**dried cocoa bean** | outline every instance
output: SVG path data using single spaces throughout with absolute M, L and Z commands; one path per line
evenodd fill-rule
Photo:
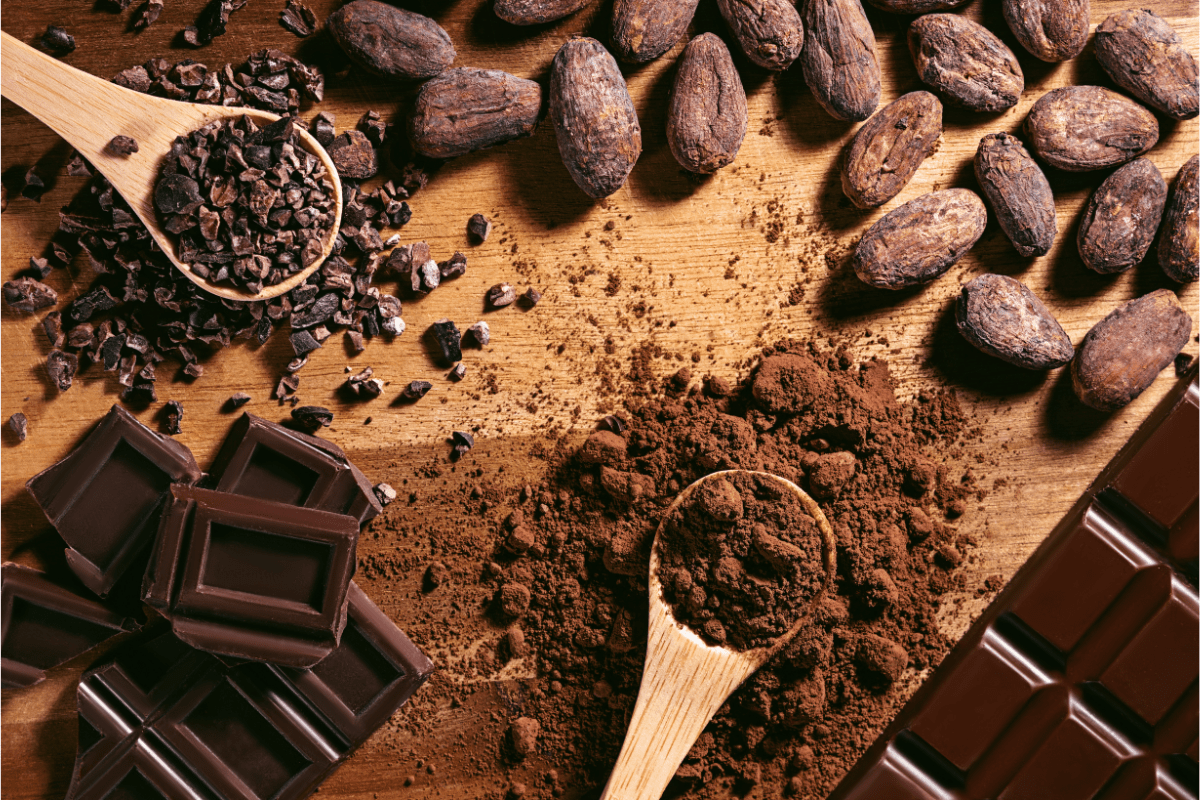
M 1043 371 L 1063 366 L 1071 360 L 1074 350 L 1069 337 L 1041 300 L 1022 283 L 1010 277 L 985 273 L 963 286 L 956 308 L 956 318 L 958 329 L 966 340 L 981 351 L 1024 369 Z
M 746 95 L 728 49 L 716 34 L 706 33 L 692 39 L 683 51 L 669 101 L 667 125 L 667 138 L 672 154 L 684 168 L 696 173 L 710 173 L 733 162 L 747 131 L 748 116 Z
M 1166 209 L 1158 243 L 1159 262 L 1164 272 L 1173 280 L 1180 282 L 1196 281 L 1200 273 L 1200 200 L 1200 156 L 1193 156 L 1179 171 L 1175 180 L 1175 185 Z
M 1077 395 L 1087 406 L 1106 411 L 1121 408 L 1140 395 L 1173 360 L 1190 338 L 1192 323 L 1191 317 L 1181 306 L 1175 294 L 1168 289 L 1160 289 L 1121 305 L 1093 327 L 1086 335 L 1072 364 L 1072 382 Z
M 409 123 L 409 136 L 415 150 L 422 155 L 437 158 L 450 158 L 530 135 L 535 129 L 541 106 L 542 94 L 540 84 L 501 71 L 457 67 L 421 85 Z
M 1003 13 L 1010 29 L 1021 45 L 1029 52 L 1040 60 L 1048 62 L 1061 62 L 1078 56 L 1086 44 L 1090 29 L 1090 0 L 1003 0 Z
M 841 174 L 843 191 L 856 206 L 863 209 L 879 207 L 900 193 L 926 158 L 936 151 L 942 135 L 942 103 L 933 95 L 923 90 L 903 95 L 873 116 L 857 132 L 848 150 Z
M 1006 133 L 988 135 L 981 140 L 974 161 L 975 175 L 1002 230 L 1020 255 L 1027 258 L 1045 255 L 1049 250 L 1057 234 L 1056 209 L 1049 181 L 1018 138 Z
M 881 80 L 874 34 L 859 0 L 805 0 L 803 20 L 808 32 L 808 41 L 801 55 L 804 78 L 818 103 L 834 118 L 846 121 L 866 120 L 876 109 L 881 95 Z
M 699 0 L 615 0 L 613 10 L 613 29 L 612 42 L 616 56 L 625 62 L 642 63 L 655 59 L 673 47 L 685 33 L 694 15 Z
M 801 17 L 794 4 L 788 0 L 717 0 L 718 8 L 746 56 L 754 63 L 768 70 L 782 71 L 788 68 L 801 54 L 804 42 L 804 30 Z
M 1000 112 L 1016 105 L 1024 88 L 1024 76 L 1015 55 L 999 38 L 979 24 L 961 16 L 950 14 L 929 14 L 916 19 L 909 27 L 908 44 L 918 75 L 923 82 L 943 93 L 951 104 L 981 112 Z
M 1077 238 L 1078 248 L 1086 267 L 1103 274 L 1122 272 L 1141 262 L 1150 248 L 1162 217 L 1167 195 L 1167 186 L 1159 171 L 1149 159 L 1139 158 L 1113 172 L 1093 193 L 1084 211 Z
M 899 14 L 919 15 L 951 9 L 964 4 L 967 0 L 867 0 L 871 5 L 881 10 Z
M 1101 65 L 1117 84 L 1147 104 L 1177 119 L 1190 119 L 1200 115 L 1200 94 L 1197 61 L 1187 49 L 1176 31 L 1164 20 L 1151 11 L 1130 9 L 1110 16 L 1096 29 L 1095 42 L 1096 56 Z
M 1069 86 L 1052 90 L 1041 97 L 1031 109 L 1025 123 L 1026 135 L 1033 152 L 1047 164 L 1065 171 L 1078 172 L 1107 168 L 1127 162 L 1147 151 L 1157 143 L 1159 132 L 1158 123 L 1153 114 L 1140 105 L 1112 91 L 1096 86 Z
M 865 283 L 879 288 L 899 289 L 930 282 L 944 273 L 974 245 L 986 227 L 987 213 L 982 201 L 975 193 L 965 189 L 950 189 L 926 194 L 899 207 L 878 220 L 863 236 L 857 246 L 853 258 L 854 271 Z
M 613 58 L 596 39 L 581 37 L 569 41 L 558 50 L 551 69 L 549 112 L 554 125 L 560 154 L 569 173 L 582 190 L 594 199 L 610 195 L 622 186 L 641 153 L 641 130 L 625 81 Z
M 497 17 L 511 24 L 524 26 L 542 24 L 560 19 L 578 11 L 594 0 L 496 0 L 494 10 Z
M 327 20 L 327 27 L 334 39 L 352 61 L 373 74 L 402 79 L 424 79 L 438 75 L 453 63 L 456 53 L 449 35 L 433 19 L 375 0 L 353 0 L 331 14 Z

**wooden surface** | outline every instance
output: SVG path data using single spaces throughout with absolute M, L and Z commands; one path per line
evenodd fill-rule
M 1106 174 L 1050 175 L 1058 202 L 1060 234 L 1049 256 L 1020 260 L 993 221 L 974 250 L 934 285 L 894 295 L 862 286 L 845 264 L 848 248 L 867 225 L 896 206 L 936 187 L 974 186 L 970 161 L 983 134 L 1018 130 L 1031 104 L 1046 90 L 1072 82 L 1108 85 L 1090 46 L 1073 62 L 1048 66 L 1025 54 L 1005 29 L 997 0 L 971 0 L 963 12 L 990 25 L 1017 52 L 1027 78 L 1020 105 L 998 116 L 947 110 L 945 142 L 898 198 L 873 213 L 858 212 L 841 194 L 836 161 L 855 126 L 834 122 L 816 105 L 797 68 L 776 77 L 736 59 L 749 95 L 750 131 L 735 164 L 707 180 L 688 177 L 672 160 L 664 135 L 666 98 L 681 43 L 658 61 L 626 71 L 643 129 L 644 153 L 625 188 L 597 204 L 577 190 L 560 162 L 550 125 L 528 140 L 452 161 L 413 202 L 414 220 L 402 231 L 405 241 L 427 239 L 440 260 L 461 248 L 470 259 L 467 275 L 404 307 L 408 333 L 390 345 L 378 340 L 352 359 L 337 342 L 315 353 L 300 375 L 303 401 L 331 406 L 339 417 L 325 435 L 344 447 L 370 477 L 423 497 L 451 497 L 481 483 L 497 490 L 537 478 L 557 437 L 586 431 L 628 385 L 630 349 L 652 342 L 659 375 L 685 364 L 729 378 L 745 373 L 757 347 L 783 336 L 850 344 L 858 356 L 887 356 L 904 394 L 954 387 L 979 433 L 944 455 L 955 465 L 971 464 L 991 493 L 958 523 L 983 543 L 965 568 L 966 591 L 947 598 L 941 622 L 947 631 L 962 631 L 981 605 L 974 592 L 988 575 L 1010 576 L 1174 380 L 1169 369 L 1132 405 L 1110 416 L 1092 413 L 1074 401 L 1065 369 L 1044 377 L 1018 373 L 969 349 L 953 329 L 952 305 L 962 283 L 987 270 L 1018 276 L 1046 301 L 1075 343 L 1116 304 L 1168 283 L 1152 261 L 1118 277 L 1090 274 L 1075 252 L 1080 207 Z M 90 372 L 62 397 L 52 391 L 41 367 L 47 348 L 36 317 L 3 312 L 0 416 L 23 411 L 30 419 L 30 439 L 20 446 L 5 438 L 0 469 L 4 558 L 35 565 L 56 554 L 45 522 L 21 488 L 28 477 L 56 461 L 118 396 L 112 374 Z M 330 44 L 323 35 L 303 42 L 277 25 L 282 0 L 255 0 L 233 17 L 228 34 L 200 52 L 169 48 L 200 8 L 200 0 L 171 0 L 156 25 L 140 35 L 126 31 L 130 17 L 65 0 L 3 5 L 2 27 L 29 43 L 50 23 L 65 24 L 79 43 L 67 62 L 104 78 L 153 56 L 194 57 L 216 67 L 270 45 L 314 59 Z M 390 579 L 363 580 L 366 591 L 441 664 L 440 680 L 472 680 L 463 655 L 494 635 L 472 607 L 474 578 L 463 574 L 453 602 L 417 591 L 425 560 L 448 547 L 433 530 L 494 530 L 501 516 L 464 513 L 462 503 L 394 505 L 360 543 L 360 556 L 389 555 L 413 566 Z M 438 704 L 431 731 L 397 750 L 394 735 L 373 739 L 321 789 L 324 796 L 367 798 L 474 798 L 502 786 L 491 773 L 457 765 L 449 753 L 479 731 L 492 735 L 492 710 L 479 702 L 452 709 L 428 689 L 422 703 Z M 66 791 L 75 747 L 74 686 L 88 655 L 56 671 L 40 687 L 3 694 L 2 798 L 57 798 Z M 41 252 L 57 225 L 57 211 L 83 184 L 62 171 L 70 151 L 52 132 L 4 101 L 0 161 L 6 180 L 37 163 L 51 188 L 39 205 L 12 195 L 2 223 L 2 273 L 8 279 Z M 159 399 L 184 401 L 183 440 L 207 466 L 232 418 L 217 415 L 221 401 L 238 390 L 254 395 L 248 410 L 278 420 L 284 413 L 266 398 L 291 354 L 285 337 L 277 335 L 262 351 L 239 345 L 208 360 L 204 377 L 195 383 L 160 379 Z M 543 80 L 556 49 L 570 34 L 586 30 L 606 39 L 611 4 L 601 2 L 556 25 L 521 30 L 495 22 L 486 0 L 456 0 L 432 11 L 457 43 L 458 65 L 495 68 Z M 540 288 L 545 298 L 535 310 L 491 313 L 492 345 L 466 354 L 467 380 L 451 385 L 429 359 L 419 334 L 444 315 L 466 326 L 481 317 L 485 288 L 501 280 Z M 371 107 L 392 118 L 410 91 L 355 72 L 340 80 L 331 75 L 324 109 L 336 112 L 340 131 Z M 878 37 L 885 103 L 919 86 L 904 40 L 907 19 L 868 10 Z M 1149 155 L 1168 180 L 1197 148 L 1199 126 L 1163 121 L 1160 143 Z M 348 362 L 392 382 L 383 399 L 348 407 L 335 393 Z M 1176 26 L 1193 53 L 1199 38 L 1193 0 L 1162 0 L 1154 8 Z M 456 428 L 474 430 L 478 444 L 466 470 L 449 467 L 445 437 Z M 66 300 L 92 281 L 83 259 L 50 279 Z M 485 246 L 468 247 L 464 223 L 477 210 L 491 216 L 497 228 Z M 417 377 L 432 380 L 435 391 L 415 406 L 390 405 L 400 386 Z M 704 1 L 693 29 L 724 32 L 711 0 Z M 1093 26 L 1129 3 L 1092 0 Z M 1195 316 L 1197 290 L 1192 284 L 1180 296 Z M 417 770 L 418 759 L 439 763 L 436 776 Z M 337 0 L 312 3 L 323 19 Z M 507 683 L 489 682 L 487 690 L 502 695 Z

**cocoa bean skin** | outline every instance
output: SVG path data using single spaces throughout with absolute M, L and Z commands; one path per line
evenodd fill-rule
M 560 48 L 552 64 L 549 97 L 549 113 L 555 129 L 560 154 L 569 173 L 582 190 L 593 198 L 607 197 L 622 186 L 641 153 L 641 130 L 625 81 L 614 59 L 599 42 L 592 38 L 582 37 L 568 41 Z
M 781 71 L 786 69 L 800 56 L 804 43 L 804 29 L 800 14 L 791 0 L 716 0 L 719 10 L 744 53 L 754 63 L 768 70 Z
M 728 49 L 716 34 L 706 33 L 692 39 L 682 53 L 669 101 L 667 125 L 667 138 L 672 154 L 684 168 L 697 173 L 711 173 L 731 163 L 735 158 L 747 131 L 748 113 L 745 91 Z
M 1181 306 L 1175 294 L 1167 289 L 1160 289 L 1119 306 L 1090 330 L 1079 347 L 1071 369 L 1074 391 L 1083 403 L 1098 410 L 1111 411 L 1125 406 L 1144 391 L 1190 340 L 1192 318 Z
M 334 39 L 350 59 L 363 68 L 377 75 L 408 80 L 424 79 L 438 75 L 450 66 L 456 57 L 456 52 L 448 34 L 430 18 L 374 0 L 353 0 L 331 14 L 327 20 L 327 27 Z
M 497 17 L 511 24 L 522 26 L 542 24 L 560 19 L 576 12 L 590 4 L 594 0 L 495 0 L 494 11 Z
M 1173 280 L 1183 283 L 1195 281 L 1200 277 L 1200 173 L 1200 156 L 1193 156 L 1179 171 L 1175 180 L 1175 185 L 1167 206 L 1158 243 L 1159 262 L 1164 272 Z
M 1063 366 L 1073 358 L 1074 350 L 1070 338 L 1042 301 L 1022 283 L 1010 277 L 985 273 L 963 286 L 956 308 L 957 325 L 964 338 L 979 350 L 1023 369 L 1043 371 Z
M 1157 143 L 1159 134 L 1158 122 L 1152 113 L 1137 103 L 1111 91 L 1098 86 L 1069 86 L 1052 90 L 1041 97 L 1031 109 L 1025 123 L 1027 140 L 1035 155 L 1050 166 L 1070 172 L 1092 171 L 1123 164 L 1144 153 Z
M 1003 0 L 1003 13 L 1011 31 L 1025 49 L 1040 60 L 1048 62 L 1061 62 L 1078 56 L 1086 45 L 1090 29 L 1090 0 Z
M 942 133 L 942 103 L 933 95 L 923 90 L 903 95 L 870 118 L 858 131 L 851 143 L 841 173 L 843 192 L 858 208 L 867 209 L 879 207 L 900 193 L 926 158 L 936 152 Z
M 1024 88 L 1024 76 L 1015 55 L 1000 39 L 978 23 L 954 14 L 929 14 L 917 18 L 909 27 L 908 44 L 918 75 L 923 82 L 944 94 L 949 104 L 981 112 L 999 112 L 1016 105 Z
M 409 136 L 415 150 L 422 155 L 437 158 L 450 158 L 530 135 L 535 129 L 541 107 L 542 92 L 539 84 L 501 71 L 469 68 L 451 69 L 422 85 L 417 95 L 409 122 Z
M 1006 133 L 988 135 L 981 140 L 974 161 L 975 175 L 1002 230 L 1022 257 L 1030 258 L 1045 255 L 1050 249 L 1057 234 L 1056 207 L 1051 187 L 1048 180 L 1019 139 Z
M 874 34 L 859 0 L 804 0 L 803 22 L 807 30 L 807 42 L 801 54 L 804 78 L 818 103 L 835 119 L 846 121 L 866 120 L 876 110 L 881 94 L 881 79 Z
M 900 206 L 877 221 L 863 236 L 856 247 L 852 262 L 857 276 L 871 286 L 887 289 L 899 289 L 930 282 L 944 273 L 974 245 L 986 228 L 987 214 L 983 201 L 975 193 L 965 189 L 951 189 L 929 193 Z
M 643 63 L 655 59 L 673 47 L 685 33 L 694 15 L 699 0 L 615 0 L 613 10 L 613 27 L 612 42 L 615 55 L 624 62 Z
M 1112 173 L 1093 193 L 1084 211 L 1077 238 L 1078 249 L 1086 266 L 1098 273 L 1107 274 L 1126 271 L 1142 261 L 1152 244 L 1160 223 L 1167 196 L 1167 186 L 1159 171 L 1149 159 L 1138 158 Z
M 1095 38 L 1095 50 L 1098 61 L 1115 82 L 1148 105 L 1180 120 L 1190 119 L 1200 115 L 1200 93 L 1197 62 L 1184 45 L 1177 32 L 1164 20 L 1151 11 L 1131 9 L 1113 14 L 1097 27 Z
M 899 14 L 918 15 L 951 9 L 964 4 L 968 0 L 867 0 L 871 5 L 881 10 Z

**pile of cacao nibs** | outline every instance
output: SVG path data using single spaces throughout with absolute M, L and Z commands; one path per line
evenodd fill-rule
M 215 121 L 185 137 L 177 137 L 162 165 L 155 189 L 155 205 L 164 231 L 179 235 L 178 258 L 198 276 L 215 284 L 230 283 L 257 294 L 319 261 L 336 222 L 337 200 L 334 186 L 321 159 L 304 148 L 291 116 L 260 128 L 246 116 Z

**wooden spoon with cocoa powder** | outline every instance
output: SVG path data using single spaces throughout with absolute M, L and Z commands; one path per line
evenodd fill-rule
M 651 552 L 649 572 L 649 620 L 647 650 L 641 685 L 626 737 L 600 800 L 658 800 L 701 732 L 730 694 L 780 650 L 799 632 L 818 603 L 830 592 L 836 571 L 836 542 L 832 528 L 817 503 L 794 483 L 769 473 L 735 470 L 710 473 L 683 490 L 663 516 Z M 707 644 L 699 635 L 677 622 L 665 598 L 660 577 L 660 539 L 667 521 L 704 483 L 737 475 L 752 476 L 777 483 L 782 491 L 792 493 L 816 523 L 821 535 L 824 572 L 823 588 L 800 609 L 792 626 L 768 646 L 741 651 Z
M 71 67 L 0 31 L 0 93 L 38 118 L 69 143 L 102 174 L 125 199 L 170 261 L 189 279 L 208 292 L 226 299 L 241 301 L 267 300 L 285 293 L 304 282 L 329 257 L 340 222 L 343 204 L 343 192 L 336 168 L 327 152 L 305 129 L 295 128 L 305 148 L 321 161 L 335 190 L 336 212 L 319 257 L 311 264 L 280 282 L 255 292 L 236 286 L 214 283 L 193 272 L 189 265 L 179 260 L 175 240 L 161 227 L 154 205 L 154 190 L 162 160 L 177 136 L 188 134 L 216 120 L 246 116 L 261 126 L 279 120 L 279 116 L 255 109 L 180 102 L 141 94 Z M 111 152 L 107 146 L 116 135 L 129 136 L 139 144 L 138 152 L 125 156 Z

